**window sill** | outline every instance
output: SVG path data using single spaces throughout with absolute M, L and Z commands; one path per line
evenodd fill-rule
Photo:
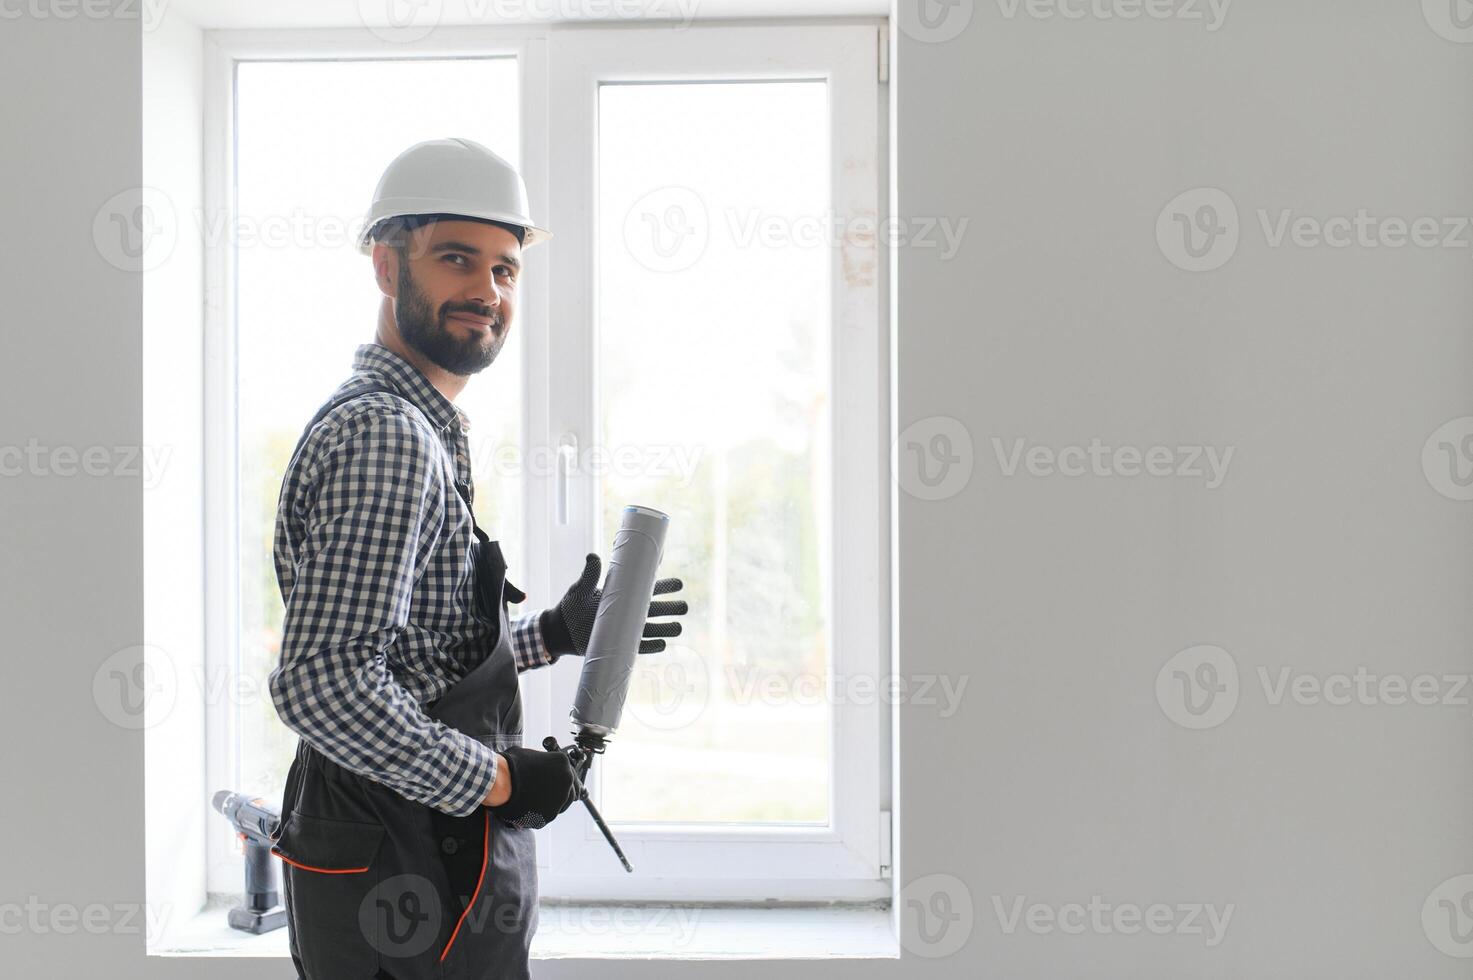
M 900 954 L 887 908 L 729 908 L 568 905 L 543 905 L 532 947 L 533 959 L 763 960 L 896 958 Z M 150 954 L 167 957 L 289 957 L 286 928 L 257 937 L 231 929 L 226 922 L 226 906 L 211 907 L 168 931 Z

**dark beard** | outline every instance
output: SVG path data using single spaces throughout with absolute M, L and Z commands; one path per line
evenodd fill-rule
M 495 360 L 504 342 L 504 317 L 499 310 L 445 306 L 437 317 L 431 309 L 427 296 L 419 289 L 409 273 L 408 263 L 401 258 L 395 316 L 400 335 L 407 344 L 443 370 L 459 376 L 469 376 L 486 368 Z M 446 317 L 458 311 L 489 315 L 493 318 L 492 329 L 484 342 L 475 336 L 462 340 L 450 331 L 445 321 Z

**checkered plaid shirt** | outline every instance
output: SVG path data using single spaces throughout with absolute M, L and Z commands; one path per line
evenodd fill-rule
M 422 706 L 436 700 L 489 654 L 490 628 L 473 615 L 472 514 L 455 487 L 456 480 L 471 488 L 466 415 L 409 363 L 382 345 L 367 343 L 355 349 L 353 375 L 334 395 L 376 379 L 401 394 L 369 393 L 333 408 L 312 430 L 284 477 L 275 523 L 274 563 L 285 607 L 279 665 L 270 673 L 269 690 L 282 721 L 322 755 L 409 798 L 454 815 L 474 814 L 495 779 L 497 765 L 491 748 L 425 715 Z M 518 672 L 549 663 L 538 624 L 540 610 L 508 619 Z

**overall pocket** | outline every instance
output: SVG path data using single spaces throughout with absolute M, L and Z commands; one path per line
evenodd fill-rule
M 373 975 L 380 957 L 375 929 L 364 926 L 373 922 L 371 906 L 381 877 L 376 861 L 385 830 L 382 825 L 315 817 L 295 810 L 284 819 L 272 852 L 283 860 L 284 893 L 295 945 L 308 978 Z
M 385 832 L 381 825 L 315 817 L 293 810 L 282 824 L 272 851 L 296 869 L 330 875 L 362 874 L 369 871 Z

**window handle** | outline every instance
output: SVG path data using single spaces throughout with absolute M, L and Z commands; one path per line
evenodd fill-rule
M 569 514 L 570 473 L 576 461 L 577 443 L 576 437 L 572 434 L 565 434 L 561 437 L 557 452 L 556 483 L 556 523 L 560 526 L 567 526 L 569 522 Z

